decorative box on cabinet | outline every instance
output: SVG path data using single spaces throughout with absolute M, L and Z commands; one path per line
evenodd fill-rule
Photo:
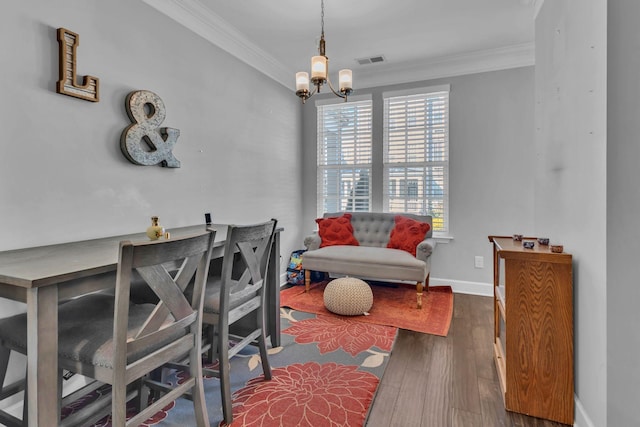
M 524 241 L 536 241 L 533 249 L 524 248 L 522 241 L 515 241 L 510 237 L 488 236 L 493 245 L 494 281 L 494 357 L 505 404 L 507 410 L 568 424 L 574 424 L 573 322 L 572 269 L 572 255 L 565 253 L 552 253 L 548 246 L 542 246 L 533 238 Z

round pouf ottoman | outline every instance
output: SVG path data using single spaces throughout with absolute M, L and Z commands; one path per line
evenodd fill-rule
M 362 280 L 355 278 L 346 277 L 335 279 L 328 283 L 324 291 L 324 303 L 326 308 L 330 311 L 337 314 L 350 316 L 355 315 L 361 315 L 370 310 L 373 304 L 373 294 L 369 285 Z

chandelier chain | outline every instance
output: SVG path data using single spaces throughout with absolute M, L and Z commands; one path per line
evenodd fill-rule
M 322 0 L 321 3 L 321 34 L 323 38 L 324 36 L 324 0 Z

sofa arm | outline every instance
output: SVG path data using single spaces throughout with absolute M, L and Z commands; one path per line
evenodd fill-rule
M 304 240 L 304 244 L 307 250 L 314 250 L 319 249 L 321 243 L 321 239 L 318 233 L 316 232 L 315 232 L 311 235 L 307 236 Z
M 427 238 L 418 244 L 416 251 L 416 258 L 425 262 L 428 262 L 429 258 L 434 250 L 437 243 L 434 238 Z

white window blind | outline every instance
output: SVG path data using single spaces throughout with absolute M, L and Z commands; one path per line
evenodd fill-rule
M 384 208 L 385 212 L 404 212 L 433 216 L 433 232 L 445 232 L 449 231 L 448 212 L 449 189 L 448 182 L 449 160 L 449 138 L 448 134 L 449 112 L 449 87 L 435 91 L 422 91 L 411 94 L 384 94 L 384 132 L 383 136 L 384 154 L 384 187 L 383 192 Z
M 326 105 L 317 105 L 317 145 L 318 149 L 317 166 L 317 212 L 319 217 L 326 212 L 351 211 L 369 211 L 371 204 L 371 191 L 370 182 L 372 155 L 372 100 Z

